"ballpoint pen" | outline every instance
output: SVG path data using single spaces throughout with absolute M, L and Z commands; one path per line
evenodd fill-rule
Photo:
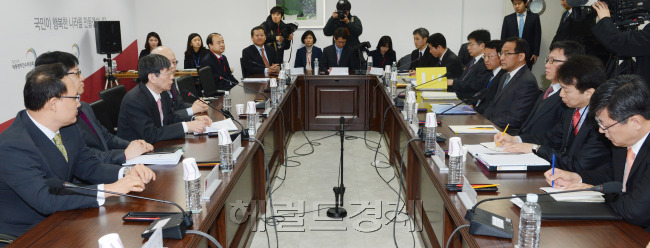
M 552 159 L 552 175 L 556 174 L 555 173 L 555 155 L 553 152 Z M 554 187 L 554 181 L 553 179 L 552 184 L 551 186 Z

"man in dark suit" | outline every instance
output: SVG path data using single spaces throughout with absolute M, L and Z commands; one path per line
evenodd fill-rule
M 505 146 L 506 151 L 529 153 L 533 152 L 539 156 L 551 162 L 554 155 L 556 159 L 556 168 L 577 172 L 584 170 L 597 169 L 601 166 L 607 166 L 611 158 L 609 150 L 610 142 L 601 134 L 597 133 L 595 120 L 588 118 L 590 110 L 588 104 L 594 92 L 606 79 L 604 67 L 598 58 L 591 56 L 576 55 L 569 58 L 559 69 L 557 73 L 562 89 L 559 94 L 568 109 L 548 132 L 522 135 L 518 137 L 507 135 L 502 136 L 499 134 L 495 135 L 495 142 L 499 142 Z
M 210 67 L 213 75 L 214 82 L 218 89 L 227 91 L 234 87 L 231 83 L 227 81 L 222 79 L 222 77 L 233 82 L 238 83 L 237 79 L 233 76 L 232 72 L 233 72 L 226 57 L 223 53 L 225 52 L 225 42 L 221 34 L 217 33 L 211 33 L 206 40 L 210 51 L 207 55 L 203 57 L 200 63 L 200 67 L 208 66 Z
M 509 130 L 519 129 L 529 114 L 540 92 L 539 91 L 535 77 L 525 65 L 525 60 L 530 52 L 528 44 L 524 39 L 514 37 L 506 40 L 501 50 L 500 57 L 502 69 L 508 72 L 499 79 L 497 91 L 494 98 L 484 114 L 485 117 L 501 128 L 505 128 L 509 124 Z
M 187 132 L 196 132 L 201 133 L 205 131 L 205 127 L 211 125 L 212 122 L 208 116 L 197 116 L 193 117 L 189 116 L 182 117 L 174 113 L 171 107 L 171 99 L 165 96 L 165 91 L 169 91 L 172 85 L 172 80 L 174 75 L 171 69 L 171 64 L 167 58 L 158 54 L 151 54 L 140 59 L 138 65 L 139 70 L 138 75 L 140 83 L 125 95 L 120 108 L 120 112 L 118 122 L 118 136 L 126 140 L 143 139 L 152 144 L 160 141 L 172 139 L 183 138 Z
M 542 30 L 539 15 L 527 10 L 528 3 L 531 1 L 525 0 L 511 0 L 516 13 L 505 16 L 502 27 L 501 35 L 501 39 L 505 40 L 512 37 L 517 37 L 525 39 L 528 43 L 531 50 L 526 59 L 526 64 L 530 70 L 536 62 L 540 52 L 541 36 Z
M 248 77 L 252 75 L 262 75 L 266 76 L 278 74 L 280 67 L 278 57 L 274 49 L 264 44 L 266 37 L 264 30 L 261 26 L 255 26 L 251 31 L 251 39 L 254 44 L 242 50 L 242 54 L 241 63 L 243 76 Z
M 561 5 L 566 10 L 562 15 L 560 19 L 559 25 L 555 35 L 551 43 L 552 44 L 558 41 L 563 41 L 568 40 L 575 41 L 587 47 L 586 43 L 590 43 L 590 40 L 594 39 L 591 29 L 595 23 L 595 16 L 580 16 L 580 13 L 574 12 L 571 6 L 567 5 L 566 0 L 561 0 Z
M 363 27 L 361 22 L 358 16 L 352 15 L 350 14 L 351 8 L 351 3 L 347 0 L 341 0 L 337 2 L 336 6 L 337 12 L 335 10 L 327 22 L 323 29 L 324 36 L 336 36 L 335 31 L 340 28 L 345 29 L 348 36 L 346 44 L 347 48 L 353 48 L 360 43 L 359 37 L 363 31 Z M 343 11 L 346 13 L 345 16 L 339 16 L 338 11 Z M 358 57 L 357 51 L 353 51 L 354 55 Z
M 350 69 L 358 69 L 359 65 L 358 58 L 349 46 L 345 46 L 348 38 L 347 32 L 344 28 L 340 28 L 334 31 L 334 36 L 335 44 L 328 46 L 323 49 L 323 54 L 322 61 L 320 64 L 320 70 L 326 71 L 332 67 L 347 67 Z
M 412 51 L 412 52 L 410 57 L 411 61 L 409 65 L 409 75 L 414 76 L 415 74 L 415 69 L 418 67 L 433 67 L 436 60 L 429 51 L 427 40 L 429 36 L 429 31 L 426 29 L 421 27 L 413 31 L 413 38 L 416 49 Z
M 631 224 L 640 226 L 650 233 L 650 179 L 650 140 L 647 136 L 650 132 L 650 107 L 647 103 L 647 99 L 650 99 L 650 91 L 643 79 L 635 75 L 622 75 L 609 80 L 598 88 L 593 95 L 590 102 L 590 107 L 594 113 L 599 132 L 604 134 L 613 143 L 611 164 L 592 170 L 580 171 L 576 173 L 558 169 L 554 173 L 550 170 L 544 173 L 548 183 L 554 182 L 555 188 L 578 189 L 583 189 L 608 182 L 621 182 L 623 186 L 623 192 L 604 195 L 606 203 L 616 213 Z
M 475 102 L 468 103 L 474 106 L 475 111 L 483 115 L 493 99 L 495 98 L 499 83 L 499 79 L 507 72 L 501 68 L 501 63 L 498 53 L 500 55 L 503 42 L 499 40 L 493 40 L 485 43 L 484 56 L 483 56 L 486 69 L 490 71 L 490 78 L 486 82 L 485 88 L 481 89 L 479 96 L 475 100 Z
M 518 135 L 533 135 L 547 132 L 550 127 L 554 126 L 561 117 L 562 113 L 567 109 L 560 96 L 561 87 L 557 72 L 560 66 L 562 66 L 567 59 L 575 55 L 584 55 L 585 53 L 583 46 L 576 42 L 572 41 L 559 41 L 551 45 L 550 49 L 550 53 L 548 57 L 545 61 L 545 70 L 546 78 L 551 81 L 551 85 L 539 96 L 530 114 L 518 132 Z
M 85 102 L 81 101 L 76 124 L 91 152 L 101 161 L 105 163 L 116 164 L 121 164 L 146 152 L 153 150 L 153 146 L 142 140 L 136 140 L 129 142 L 118 137 L 107 130 L 98 120 L 89 104 Z M 66 76 L 71 80 L 77 88 L 77 93 L 81 96 L 84 91 L 84 78 L 79 69 L 78 60 L 74 55 L 66 52 L 55 51 L 49 52 L 39 55 L 35 62 L 35 66 L 48 64 L 61 63 L 67 72 Z
M 433 67 L 446 67 L 447 72 L 446 77 L 447 79 L 448 91 L 453 91 L 453 83 L 455 79 L 460 78 L 463 72 L 462 65 L 460 61 L 454 52 L 447 48 L 446 38 L 440 33 L 435 33 L 428 38 L 427 41 L 430 53 L 434 58 Z
M 169 96 L 171 99 L 171 103 L 172 109 L 177 115 L 185 117 L 186 116 L 192 116 L 197 113 L 206 112 L 208 108 L 207 104 L 197 99 L 191 104 L 184 101 L 179 92 L 176 82 L 174 81 L 171 88 L 163 95 Z M 159 46 L 151 51 L 151 54 L 157 54 L 165 56 L 170 62 L 171 66 L 170 69 L 173 76 L 176 71 L 176 67 L 178 63 L 174 53 L 170 48 L 163 46 Z
M 467 103 L 471 104 L 475 102 L 474 95 L 486 87 L 485 87 L 492 74 L 486 67 L 484 61 L 484 51 L 486 42 L 490 41 L 490 35 L 489 31 L 480 29 L 482 30 L 476 30 L 470 33 L 467 38 L 468 40 L 468 51 L 472 59 L 467 64 L 463 73 L 454 83 L 454 90 L 456 91 L 457 97 Z
M 97 207 L 104 204 L 106 198 L 114 195 L 97 192 L 66 189 L 61 190 L 49 189 L 46 182 L 51 178 L 66 181 L 77 179 L 96 184 L 87 187 L 123 193 L 143 191 L 146 183 L 155 178 L 154 172 L 140 164 L 133 167 L 125 167 L 101 163 L 88 149 L 78 129 L 75 125 L 79 103 L 79 96 L 76 87 L 61 64 L 50 64 L 36 67 L 27 74 L 23 93 L 26 110 L 21 110 L 10 127 L 0 134 L 0 204 L 3 213 L 0 219 L 0 233 L 19 236 L 55 212 L 83 208 Z

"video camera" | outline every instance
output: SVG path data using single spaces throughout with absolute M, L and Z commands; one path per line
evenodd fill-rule
M 339 18 L 339 20 L 342 20 L 346 18 L 347 17 L 347 13 L 346 10 L 337 10 L 337 14 Z
M 607 4 L 610 11 L 611 17 L 619 30 L 634 30 L 636 29 L 647 20 L 650 20 L 650 0 L 600 0 Z M 597 15 L 596 11 L 591 6 L 598 0 L 566 0 L 567 5 L 571 6 L 575 12 L 575 18 L 580 19 L 590 17 Z
M 368 50 L 371 46 L 370 42 L 366 41 L 364 42 L 362 42 L 354 46 L 353 49 L 356 50 L 364 51 L 368 52 Z
M 280 32 L 280 36 L 281 36 L 285 39 L 289 39 L 289 36 L 295 32 L 298 28 L 298 23 L 289 23 L 284 26 L 284 27 Z

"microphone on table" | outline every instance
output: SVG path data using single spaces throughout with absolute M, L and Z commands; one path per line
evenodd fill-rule
M 269 101 L 269 97 L 262 92 L 248 87 L 243 85 L 244 84 L 240 84 L 226 78 L 221 77 L 218 79 L 223 80 L 224 80 L 228 82 L 232 85 L 241 87 L 247 90 L 253 91 L 253 92 L 257 93 L 265 98 L 265 102 L 259 103 L 257 104 L 265 104 Z M 256 108 L 260 108 L 262 107 L 258 107 L 256 104 Z
M 165 238 L 182 239 L 185 235 L 186 229 L 193 226 L 192 213 L 190 212 L 186 212 L 176 203 L 170 201 L 162 200 L 139 196 L 92 188 L 81 186 L 68 182 L 62 180 L 58 178 L 51 178 L 46 181 L 46 185 L 51 189 L 56 190 L 62 190 L 68 188 L 73 188 L 91 191 L 97 191 L 117 195 L 129 197 L 170 204 L 176 206 L 181 211 L 181 215 L 172 215 L 169 220 L 163 227 L 163 237 Z M 143 238 L 147 238 L 154 232 L 146 232 L 160 220 L 157 220 L 142 234 Z
M 470 221 L 470 226 L 469 233 L 475 235 L 481 235 L 505 238 L 513 238 L 513 231 L 512 222 L 508 222 L 504 221 L 504 225 L 499 226 L 495 226 L 493 220 L 496 219 L 504 220 L 506 218 L 481 209 L 477 209 L 477 206 L 482 203 L 489 201 L 517 198 L 523 195 L 514 195 L 514 196 L 484 199 L 476 203 L 472 208 L 466 212 L 465 219 Z M 537 195 L 549 195 L 575 192 L 592 191 L 600 192 L 604 194 L 618 193 L 622 191 L 622 183 L 617 181 L 613 181 L 585 189 L 573 190 L 536 194 Z

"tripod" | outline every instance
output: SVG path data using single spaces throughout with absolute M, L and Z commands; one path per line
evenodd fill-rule
M 107 54 L 107 58 L 103 59 L 104 62 L 108 64 L 107 65 L 106 70 L 108 75 L 106 76 L 105 89 L 107 89 L 118 85 L 117 81 L 117 77 L 113 75 L 112 64 L 111 54 Z
M 339 185 L 333 189 L 335 196 L 335 207 L 331 208 L 327 211 L 327 216 L 331 218 L 343 218 L 347 216 L 347 211 L 343 207 L 345 189 L 343 181 L 344 177 L 343 159 L 344 151 L 344 145 L 343 147 L 344 141 L 344 117 L 340 117 L 340 128 L 339 133 L 340 131 L 341 144 L 340 167 L 340 180 L 338 181 Z

